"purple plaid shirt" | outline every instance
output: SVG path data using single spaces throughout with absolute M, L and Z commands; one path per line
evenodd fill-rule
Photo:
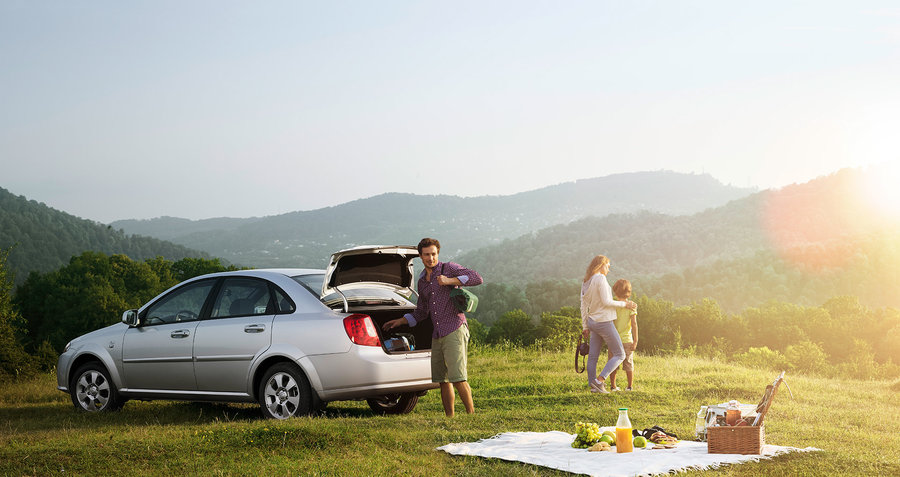
M 465 268 L 458 264 L 451 262 L 439 262 L 434 268 L 430 281 L 425 281 L 426 272 L 424 271 L 420 274 L 417 284 L 418 299 L 416 310 L 411 314 L 404 315 L 411 327 L 426 319 L 431 318 L 434 326 L 433 338 L 438 338 L 446 336 L 454 331 L 466 322 L 465 314 L 457 311 L 451 302 L 449 293 L 453 286 L 442 286 L 437 283 L 437 276 L 443 275 L 449 278 L 457 278 L 466 286 L 473 286 L 481 284 L 484 280 L 477 272 Z

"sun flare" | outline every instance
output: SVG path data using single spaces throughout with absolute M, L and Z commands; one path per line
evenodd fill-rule
M 873 212 L 882 219 L 893 221 L 900 221 L 900 163 L 892 162 L 875 166 L 868 171 L 867 178 L 862 185 L 862 193 L 871 207 Z

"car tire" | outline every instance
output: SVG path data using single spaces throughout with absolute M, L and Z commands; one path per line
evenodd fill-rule
M 296 416 L 309 415 L 313 409 L 312 391 L 307 379 L 301 369 L 296 365 L 284 362 L 273 365 L 266 371 L 260 384 L 258 396 L 262 412 L 265 417 L 280 420 Z
M 373 411 L 379 414 L 393 414 L 397 415 L 410 413 L 415 407 L 420 396 L 416 393 L 413 392 L 409 393 L 395 394 L 367 399 L 367 403 Z
M 120 395 L 107 370 L 103 365 L 97 362 L 90 362 L 79 367 L 73 375 L 69 388 L 72 401 L 76 409 L 85 412 L 104 412 L 118 410 L 124 405 L 125 401 Z

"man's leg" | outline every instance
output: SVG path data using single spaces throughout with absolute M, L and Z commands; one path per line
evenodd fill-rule
M 467 381 L 462 381 L 453 383 L 453 385 L 460 396 L 460 398 L 464 405 L 465 409 L 468 414 L 474 414 L 474 404 L 472 396 L 471 389 Z
M 445 413 L 446 417 L 454 417 L 454 411 L 455 399 L 454 395 L 453 386 L 448 382 L 440 382 L 441 397 L 443 406 Z
M 441 396 L 445 414 L 449 417 L 454 416 L 454 407 L 455 401 L 454 386 L 459 393 L 468 414 L 474 412 L 471 391 L 467 382 L 467 346 L 469 338 L 468 326 L 464 325 L 440 340 L 443 347 L 443 360 L 449 382 L 441 382 Z

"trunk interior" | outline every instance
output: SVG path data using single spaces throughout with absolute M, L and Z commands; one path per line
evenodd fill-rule
M 393 307 L 389 308 L 376 308 L 354 307 L 349 310 L 354 313 L 363 313 L 369 315 L 373 320 L 385 351 L 390 354 L 430 351 L 433 329 L 433 325 L 431 319 L 418 323 L 415 327 L 401 326 L 386 332 L 382 330 L 383 324 L 393 319 L 402 318 L 405 313 L 412 313 L 415 309 L 414 307 L 404 308 Z M 404 339 L 403 343 L 408 344 L 410 349 L 392 349 L 391 344 L 398 343 Z

